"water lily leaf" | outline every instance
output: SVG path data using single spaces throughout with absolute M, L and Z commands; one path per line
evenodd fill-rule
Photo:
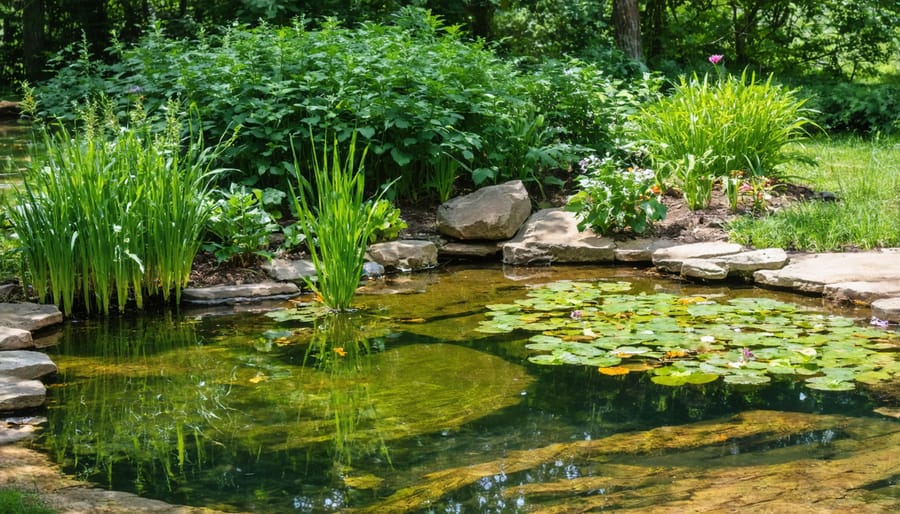
M 738 374 L 732 374 L 726 375 L 723 379 L 726 383 L 738 385 L 758 385 L 770 382 L 771 380 L 768 376 L 760 374 L 746 373 L 742 373 Z
M 597 369 L 601 374 L 613 376 L 624 375 L 628 374 L 631 370 L 628 368 L 620 366 L 614 366 L 610 367 L 601 367 Z
M 541 354 L 528 357 L 529 361 L 535 364 L 546 365 L 560 365 L 564 363 L 560 358 L 553 354 Z
M 613 355 L 606 355 L 604 356 L 588 357 L 581 359 L 581 364 L 589 366 L 595 366 L 603 368 L 616 366 L 621 363 L 621 358 Z
M 883 370 L 871 370 L 860 373 L 855 376 L 856 381 L 867 384 L 875 384 L 879 382 L 892 380 L 893 374 L 890 373 Z
M 683 385 L 687 383 L 687 377 L 684 375 L 659 375 L 651 377 L 651 381 L 656 384 L 660 385 L 669 386 L 679 386 Z
M 806 379 L 805 383 L 809 388 L 813 389 L 829 391 L 846 391 L 855 389 L 855 384 L 851 381 L 835 379 L 828 376 L 817 376 Z

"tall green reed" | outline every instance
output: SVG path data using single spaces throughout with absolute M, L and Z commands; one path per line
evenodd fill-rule
M 373 209 L 364 205 L 365 182 L 364 165 L 367 148 L 357 160 L 356 149 L 356 134 L 350 140 L 346 156 L 342 161 L 339 150 L 337 137 L 330 146 L 326 142 L 320 155 L 313 149 L 313 182 L 303 176 L 295 153 L 294 170 L 298 185 L 296 189 L 291 185 L 291 197 L 307 242 L 316 273 L 315 280 L 307 279 L 307 285 L 317 293 L 329 308 L 340 311 L 349 310 L 362 274 L 367 242 L 374 228 L 372 223 Z M 370 205 L 374 206 L 384 193 L 384 188 Z
M 764 175 L 772 179 L 785 176 L 780 166 L 798 156 L 785 150 L 789 144 L 803 139 L 808 135 L 807 128 L 815 126 L 805 115 L 811 111 L 804 107 L 805 100 L 798 97 L 796 92 L 774 83 L 771 75 L 764 81 L 757 80 L 756 75 L 745 72 L 738 77 L 723 75 L 716 80 L 695 75 L 689 80 L 682 76 L 671 95 L 644 109 L 635 119 L 636 137 L 647 144 L 657 172 L 657 181 L 664 187 L 670 180 L 682 191 L 691 210 L 708 206 L 713 183 L 719 180 L 727 181 L 738 173 L 748 180 Z
M 65 126 L 43 127 L 40 134 L 46 154 L 34 156 L 32 169 L 25 172 L 22 185 L 9 204 L 10 220 L 20 240 L 26 269 L 30 272 L 35 290 L 43 302 L 50 298 L 69 316 L 75 307 L 77 294 L 84 309 L 109 314 L 113 300 L 121 313 L 131 298 L 142 309 L 144 296 L 160 294 L 167 302 L 174 290 L 176 302 L 187 283 L 193 259 L 199 249 L 203 227 L 209 214 L 207 198 L 216 172 L 210 167 L 218 153 L 230 140 L 206 149 L 201 136 L 188 129 L 189 139 L 182 140 L 185 115 L 173 101 L 166 106 L 163 120 L 148 117 L 140 105 L 134 105 L 129 122 L 123 127 L 108 101 L 102 99 L 90 102 L 79 112 L 79 123 L 72 133 Z

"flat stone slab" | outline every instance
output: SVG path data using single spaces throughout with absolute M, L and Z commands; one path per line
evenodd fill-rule
M 26 303 L 0 303 L 0 326 L 12 327 L 24 330 L 33 331 L 53 325 L 62 323 L 63 316 L 60 310 L 54 305 L 46 305 L 24 302 Z
M 30 331 L 16 328 L 6 327 L 0 326 L 0 351 L 25 349 L 34 347 L 34 343 Z
M 182 291 L 182 301 L 189 303 L 211 304 L 235 302 L 245 302 L 276 298 L 288 298 L 301 294 L 300 288 L 294 282 L 262 282 L 262 283 L 194 288 L 187 288 Z
M 502 245 L 495 242 L 487 242 L 483 243 L 471 242 L 450 242 L 438 247 L 438 254 L 442 257 L 475 258 L 487 257 L 499 254 L 502 250 Z
M 871 304 L 872 316 L 881 320 L 885 320 L 893 322 L 900 322 L 900 297 L 876 300 Z
M 307 259 L 292 260 L 286 259 L 274 259 L 260 266 L 273 280 L 280 281 L 298 281 L 316 276 L 316 271 L 313 262 Z
M 791 289 L 808 293 L 823 294 L 826 285 L 847 282 L 900 282 L 900 255 L 895 251 L 881 251 L 879 252 L 800 254 L 791 256 L 789 264 L 780 270 L 764 270 L 755 272 L 753 276 L 755 282 L 764 286 Z
M 704 259 L 687 259 L 681 262 L 680 275 L 684 277 L 705 280 L 723 280 L 728 277 L 729 273 L 728 269 L 712 260 Z
M 43 383 L 38 380 L 23 380 L 12 377 L 6 377 L 0 376 L 0 411 L 13 411 L 31 408 L 39 407 L 43 405 L 46 399 L 46 389 Z
M 873 282 L 857 281 L 851 282 L 843 282 L 832 284 L 826 284 L 824 287 L 823 295 L 830 300 L 841 302 L 850 302 L 865 305 L 870 304 L 877 300 L 887 298 L 900 297 L 900 281 Z
M 659 270 L 670 273 L 681 274 L 682 263 L 689 259 L 706 259 L 736 254 L 744 250 L 741 245 L 733 243 L 711 242 L 702 242 L 683 245 L 672 246 L 656 250 L 652 255 L 652 262 Z
M 0 377 L 12 377 L 25 380 L 36 379 L 56 373 L 58 370 L 56 365 L 47 355 L 41 352 L 22 350 L 8 351 L 0 352 Z
M 652 256 L 658 250 L 679 245 L 679 243 L 673 240 L 663 239 L 636 239 L 620 242 L 616 242 L 614 253 L 614 259 L 619 262 L 636 263 L 647 263 L 652 262 Z
M 507 264 L 520 265 L 543 265 L 553 263 L 597 263 L 614 261 L 615 242 L 609 238 L 598 236 L 592 230 L 579 231 L 577 227 L 578 222 L 574 214 L 557 208 L 542 209 L 531 215 L 513 239 L 503 245 L 503 262 Z

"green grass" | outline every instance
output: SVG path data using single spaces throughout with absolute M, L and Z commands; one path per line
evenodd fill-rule
M 1 488 L 0 491 L 0 512 L 7 514 L 54 514 L 56 511 L 46 506 L 40 498 L 36 494 L 14 489 Z
M 742 218 L 730 225 L 730 239 L 736 242 L 757 247 L 780 247 L 793 250 L 832 251 L 857 248 L 864 249 L 900 246 L 900 138 L 866 140 L 848 137 L 829 140 L 824 138 L 813 140 L 800 149 L 802 153 L 818 161 L 818 166 L 801 165 L 793 171 L 796 176 L 793 182 L 810 186 L 815 190 L 834 192 L 838 198 L 837 202 L 809 201 L 791 206 L 764 218 Z

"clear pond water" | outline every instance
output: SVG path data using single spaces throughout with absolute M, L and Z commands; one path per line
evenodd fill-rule
M 486 305 L 524 299 L 530 287 L 563 279 L 632 281 L 636 291 L 708 296 L 775 298 L 822 310 L 821 300 L 745 288 L 704 287 L 646 277 L 642 270 L 596 267 L 516 269 L 489 266 L 451 268 L 368 283 L 358 298 L 360 312 L 308 321 L 282 316 L 297 311 L 293 303 L 183 309 L 180 313 L 145 313 L 136 317 L 68 321 L 48 351 L 61 369 L 49 392 L 48 424 L 37 444 L 70 473 L 103 486 L 177 503 L 241 512 L 560 512 L 600 510 L 683 511 L 688 505 L 717 509 L 797 503 L 884 513 L 900 508 L 900 422 L 876 412 L 898 407 L 897 382 L 847 391 L 820 391 L 806 387 L 797 377 L 780 377 L 768 385 L 748 387 L 717 382 L 671 387 L 654 384 L 646 371 L 610 377 L 589 366 L 539 366 L 528 361 L 527 333 L 487 334 L 475 330 L 486 318 Z M 865 312 L 843 311 L 844 316 L 865 316 Z

